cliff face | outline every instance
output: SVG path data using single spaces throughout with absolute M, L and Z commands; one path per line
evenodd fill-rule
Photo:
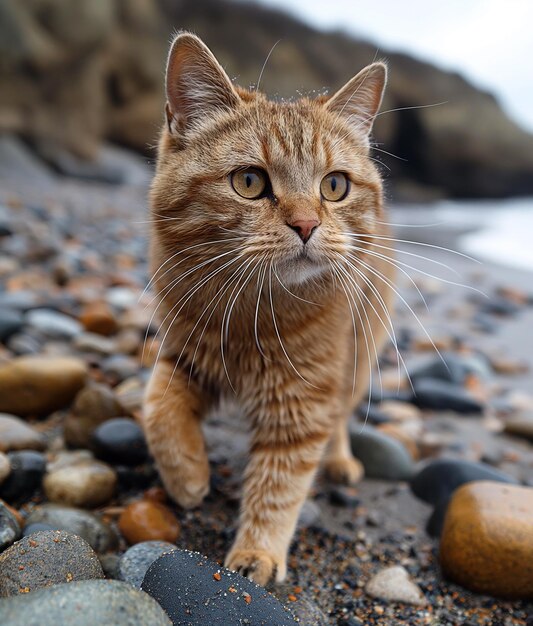
M 102 141 L 112 141 L 148 153 L 155 140 L 162 115 L 162 86 L 164 58 L 171 31 L 183 28 L 193 30 L 205 39 L 229 72 L 242 85 L 254 84 L 273 44 L 279 40 L 261 80 L 261 88 L 274 97 L 289 97 L 318 90 L 334 90 L 376 56 L 376 47 L 341 34 L 319 32 L 282 13 L 255 5 L 217 0 L 63 0 L 0 0 L 0 131 L 18 133 L 49 161 L 58 164 L 64 151 L 89 160 L 95 156 Z M 401 108 L 406 110 L 379 115 L 374 131 L 378 147 L 406 160 L 394 159 L 377 150 L 375 154 L 391 170 L 383 169 L 395 197 L 491 197 L 533 194 L 533 138 L 508 119 L 492 96 L 476 89 L 462 78 L 401 54 L 378 50 L 378 56 L 389 61 L 391 81 L 382 111 Z

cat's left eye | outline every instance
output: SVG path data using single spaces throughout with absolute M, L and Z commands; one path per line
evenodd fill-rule
M 325 200 L 334 202 L 339 201 L 345 198 L 349 189 L 349 182 L 345 174 L 341 172 L 332 172 L 324 177 L 320 186 L 321 195 Z
M 231 174 L 231 183 L 235 192 L 242 197 L 248 199 L 257 199 L 263 195 L 267 187 L 268 179 L 266 173 L 257 168 L 246 168 L 248 169 L 238 170 Z

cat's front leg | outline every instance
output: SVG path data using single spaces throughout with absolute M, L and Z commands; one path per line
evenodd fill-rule
M 288 550 L 296 525 L 300 509 L 305 500 L 330 435 L 330 430 L 323 425 L 314 429 L 291 433 L 286 431 L 278 434 L 265 428 L 257 428 L 252 442 L 251 455 L 246 471 L 239 529 L 234 543 L 224 563 L 230 569 L 241 573 L 264 586 L 274 575 L 277 582 L 286 577 Z
M 201 424 L 206 407 L 200 390 L 195 383 L 188 380 L 188 376 L 170 361 L 160 360 L 154 369 L 145 394 L 143 425 L 149 448 L 155 459 L 163 483 L 168 493 L 177 503 L 186 508 L 197 506 L 209 491 L 209 466 Z

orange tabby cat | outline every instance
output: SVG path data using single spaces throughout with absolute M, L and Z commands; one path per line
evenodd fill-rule
M 372 238 L 385 236 L 381 179 L 369 155 L 369 133 L 382 98 L 387 70 L 381 62 L 368 66 L 331 97 L 284 102 L 271 102 L 260 93 L 235 87 L 207 47 L 194 35 L 182 32 L 172 44 L 166 71 L 167 123 L 160 140 L 157 170 L 151 193 L 153 217 L 151 254 L 163 346 L 146 392 L 143 426 L 166 490 L 182 507 L 197 507 L 209 490 L 209 467 L 202 430 L 202 417 L 224 396 L 236 399 L 249 419 L 252 435 L 238 533 L 225 565 L 264 585 L 273 575 L 279 581 L 285 577 L 287 553 L 300 510 L 321 460 L 331 479 L 352 485 L 362 477 L 362 465 L 352 456 L 346 422 L 368 388 L 369 373 L 386 330 L 383 322 L 390 300 L 390 260 L 382 253 L 370 254 Z

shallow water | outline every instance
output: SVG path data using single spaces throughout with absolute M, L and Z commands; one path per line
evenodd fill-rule
M 465 226 L 466 232 L 458 237 L 458 248 L 481 260 L 489 261 L 516 269 L 533 270 L 533 197 L 509 200 L 476 202 L 444 202 L 436 205 L 434 214 L 437 220 L 449 225 Z

